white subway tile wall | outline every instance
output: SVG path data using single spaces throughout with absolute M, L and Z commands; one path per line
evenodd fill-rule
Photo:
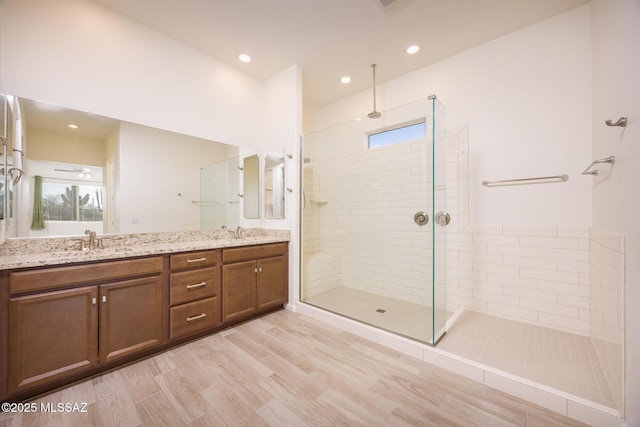
M 447 311 L 465 308 L 584 335 L 589 335 L 589 314 L 588 310 L 589 284 L 589 228 L 571 229 L 563 227 L 541 227 L 527 226 L 519 227 L 495 225 L 472 225 L 451 236 L 447 244 Z

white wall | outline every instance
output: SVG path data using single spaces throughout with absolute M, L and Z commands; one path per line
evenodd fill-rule
M 68 0 L 4 0 L 2 4 L 0 48 L 4 89 L 11 94 L 141 124 L 222 142 L 258 149 L 260 145 L 263 83 L 202 53 L 111 11 L 93 2 Z
M 500 38 L 379 86 L 379 109 L 387 109 L 435 94 L 447 109 L 446 128 L 470 125 L 470 184 L 471 222 L 476 224 L 537 225 L 562 225 L 589 226 L 591 222 L 591 182 L 579 173 L 591 162 L 591 74 L 590 9 L 587 5 Z M 349 120 L 371 111 L 371 92 L 367 91 L 314 112 L 305 119 L 305 133 Z M 571 177 L 568 183 L 494 188 L 483 187 L 480 182 L 487 180 L 542 176 L 567 174 Z
M 281 220 L 274 219 L 265 221 L 265 226 L 273 228 L 288 228 L 294 226 L 293 218 L 297 217 L 298 210 L 299 184 L 298 176 L 299 158 L 298 140 L 301 134 L 301 69 L 297 66 L 292 66 L 273 76 L 265 84 L 263 110 L 263 134 L 262 151 L 266 151 L 285 147 L 285 188 L 291 188 L 292 192 L 285 190 L 285 215 L 287 219 Z
M 637 196 L 638 192 L 640 156 L 640 59 L 637 43 L 640 38 L 640 1 L 636 0 L 593 0 L 592 4 L 593 30 L 593 159 L 616 155 L 616 165 L 609 170 L 605 165 L 601 169 L 606 172 L 598 178 L 590 178 L 593 182 L 593 225 L 598 228 L 623 234 L 626 242 L 625 296 L 626 356 L 626 417 L 629 426 L 640 426 L 640 369 L 640 312 L 637 307 L 640 296 L 640 243 L 640 201 Z M 609 119 L 615 121 L 622 116 L 627 116 L 629 121 L 626 129 L 608 127 L 603 123 Z

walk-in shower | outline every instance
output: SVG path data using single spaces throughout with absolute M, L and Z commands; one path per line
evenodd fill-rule
M 364 118 L 304 135 L 302 171 L 304 202 L 302 213 L 302 254 L 301 301 L 421 342 L 435 344 L 444 334 L 447 315 L 445 309 L 445 246 L 446 216 L 444 126 L 445 108 L 433 97 L 385 111 L 374 120 Z

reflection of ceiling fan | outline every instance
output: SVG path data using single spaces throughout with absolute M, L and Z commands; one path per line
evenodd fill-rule
M 90 179 L 91 177 L 91 169 L 90 169 L 86 167 L 81 167 L 83 168 L 65 169 L 53 169 L 56 171 L 77 173 L 78 177 L 83 178 Z

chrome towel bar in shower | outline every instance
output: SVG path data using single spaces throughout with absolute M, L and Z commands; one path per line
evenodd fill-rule
M 540 183 L 563 182 L 567 181 L 569 178 L 569 176 L 565 174 L 561 175 L 529 178 L 512 179 L 495 181 L 483 181 L 482 185 L 487 187 L 507 185 L 537 184 Z
M 584 175 L 594 175 L 598 176 L 599 170 L 597 169 L 590 170 L 594 165 L 604 163 L 608 163 L 612 165 L 616 164 L 615 163 L 615 156 L 609 156 L 609 157 L 593 161 L 582 173 Z

